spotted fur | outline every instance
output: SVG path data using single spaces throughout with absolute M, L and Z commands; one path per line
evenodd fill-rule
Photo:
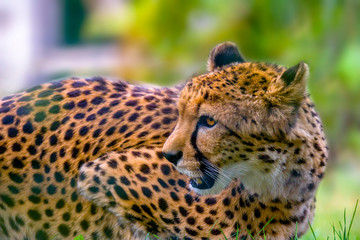
M 296 222 L 300 235 L 306 232 L 308 219 L 312 220 L 314 214 L 316 189 L 322 177 L 327 159 L 327 149 L 320 120 L 305 92 L 307 65 L 301 64 L 291 71 L 275 65 L 244 62 L 240 54 L 234 53 L 234 45 L 226 43 L 219 48 L 215 48 L 209 60 L 209 73 L 193 78 L 182 90 L 177 88 L 145 88 L 131 85 L 122 81 L 112 82 L 99 77 L 88 79 L 73 78 L 35 87 L 27 91 L 4 98 L 0 103 L 0 239 L 49 239 L 55 235 L 62 239 L 71 239 L 80 233 L 87 239 L 144 239 L 149 232 L 163 238 L 195 239 L 220 238 L 223 230 L 226 236 L 234 235 L 239 228 L 241 239 L 249 239 L 247 229 L 255 235 L 270 221 L 265 230 L 268 239 L 286 239 L 294 235 Z M 206 193 L 189 185 L 189 177 L 203 176 L 196 153 L 201 155 L 215 169 L 233 173 Z M 197 125 L 201 114 L 213 117 L 217 123 L 211 131 Z M 176 165 L 166 160 L 163 153 L 176 150 L 184 154 Z M 285 82 L 292 77 L 295 81 Z

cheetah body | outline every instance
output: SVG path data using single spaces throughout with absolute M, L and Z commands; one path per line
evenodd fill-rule
M 296 223 L 299 235 L 307 232 L 307 221 L 313 219 L 315 204 L 315 191 L 322 176 L 327 157 L 327 148 L 320 121 L 309 98 L 305 94 L 298 107 L 295 122 L 278 133 L 284 124 L 274 121 L 270 127 L 260 122 L 255 110 L 251 113 L 243 112 L 241 127 L 231 121 L 234 113 L 238 111 L 232 102 L 234 93 L 231 88 L 238 83 L 243 95 L 261 98 L 261 92 L 271 91 L 272 83 L 287 69 L 273 65 L 250 63 L 230 63 L 193 79 L 183 88 L 147 88 L 136 86 L 120 81 L 112 82 L 99 77 L 90 79 L 73 78 L 39 86 L 3 99 L 0 104 L 0 239 L 13 239 L 71 239 L 81 233 L 86 239 L 145 239 L 148 233 L 155 234 L 164 239 L 175 237 L 190 239 L 220 238 L 224 232 L 225 236 L 235 235 L 237 231 L 245 240 L 249 232 L 255 236 L 268 223 L 264 230 L 268 239 L 287 239 L 295 234 Z M 222 124 L 234 127 L 229 133 L 212 133 L 200 128 L 194 147 L 220 169 L 231 169 L 234 164 L 231 159 L 252 162 L 253 167 L 262 172 L 250 171 L 255 180 L 245 174 L 235 175 L 216 190 L 201 191 L 190 184 L 189 177 L 198 177 L 191 168 L 190 155 L 186 143 L 180 144 L 175 141 L 187 141 L 198 125 L 187 122 L 192 107 L 207 103 L 213 118 L 218 122 L 214 131 Z M 176 145 L 183 150 L 182 160 L 175 166 L 164 158 L 162 151 L 168 150 Z M 222 149 L 222 163 L 211 160 L 211 154 L 217 151 L 216 147 Z M 228 146 L 217 143 L 211 146 L 213 136 L 222 136 L 221 142 Z M 248 93 L 254 89 L 258 89 L 262 79 L 261 91 Z M 201 139 L 201 135 L 208 134 L 208 140 Z M 224 109 L 220 104 L 228 103 L 228 109 Z M 279 178 L 279 183 L 273 184 L 273 178 Z M 271 185 L 263 187 L 268 178 Z M 196 113 L 190 116 L 197 122 Z M 237 135 L 236 140 L 230 140 L 233 134 Z M 222 110 L 225 115 L 215 115 Z M 184 108 L 184 102 L 192 104 Z M 255 162 L 260 156 L 261 164 Z M 270 193 L 265 189 L 272 189 Z

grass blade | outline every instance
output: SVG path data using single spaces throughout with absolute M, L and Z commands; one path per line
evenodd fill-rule
M 359 200 L 357 200 L 355 206 L 353 213 L 352 218 L 350 222 L 349 228 L 347 236 L 347 239 L 351 239 L 349 238 L 350 236 L 350 232 L 354 219 L 356 213 Z
M 312 233 L 313 236 L 315 240 L 317 239 L 313 229 L 309 220 L 308 219 L 308 224 Z

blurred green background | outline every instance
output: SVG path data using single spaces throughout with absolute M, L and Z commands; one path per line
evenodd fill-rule
M 332 236 L 332 225 L 337 226 L 342 219 L 345 207 L 349 219 L 355 205 L 356 200 L 360 198 L 360 0 L 278 0 L 274 1 L 258 0 L 194 0 L 190 1 L 142 0 L 64 0 L 57 4 L 59 11 L 56 25 L 59 33 L 58 40 L 53 44 L 59 52 L 71 49 L 92 49 L 104 46 L 112 46 L 110 53 L 115 56 L 108 67 L 99 67 L 100 64 L 78 66 L 76 51 L 69 54 L 76 62 L 69 67 L 47 67 L 42 81 L 71 74 L 82 75 L 98 75 L 102 74 L 116 76 L 132 81 L 140 81 L 154 84 L 171 85 L 187 79 L 194 74 L 205 72 L 208 53 L 217 44 L 224 41 L 234 41 L 247 60 L 272 62 L 289 67 L 303 60 L 309 64 L 311 73 L 308 85 L 309 90 L 323 121 L 330 148 L 330 159 L 325 177 L 318 191 L 316 216 L 313 227 L 319 240 Z M 351 239 L 360 239 L 360 212 L 355 217 Z M 301 239 L 313 239 L 309 233 Z M 97 53 L 90 56 L 98 60 Z

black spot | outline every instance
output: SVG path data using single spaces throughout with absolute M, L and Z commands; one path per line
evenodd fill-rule
M 45 212 L 46 216 L 50 217 L 53 216 L 53 210 L 49 209 L 46 209 Z
M 142 191 L 144 195 L 148 198 L 151 198 L 152 194 L 152 192 L 149 188 L 145 187 L 142 187 Z
M 166 181 L 164 181 L 160 178 L 158 178 L 158 181 L 163 188 L 168 188 L 168 185 L 164 182 Z
M 165 199 L 161 198 L 159 198 L 158 203 L 159 207 L 162 211 L 166 212 L 168 208 L 168 204 Z
M 106 226 L 105 226 L 103 230 L 104 233 L 107 238 L 112 239 L 113 235 L 113 233 L 111 229 L 112 228 L 110 228 Z
M 82 220 L 80 223 L 81 228 L 85 231 L 88 229 L 90 224 L 89 223 L 87 220 Z
M 318 143 L 315 142 L 313 145 L 316 150 L 318 151 L 322 151 L 322 150 Z
M 68 116 L 64 118 L 63 118 L 61 122 L 63 124 L 64 124 L 71 118 Z
M 263 154 L 259 155 L 258 154 L 258 158 L 264 162 L 267 163 L 273 163 L 276 161 L 272 159 L 271 159 L 269 155 Z
M 38 240 L 45 240 L 49 239 L 48 235 L 45 231 L 41 230 L 38 230 L 35 235 L 35 239 Z
M 54 95 L 51 100 L 55 102 L 58 102 L 63 100 L 64 99 L 63 96 L 59 95 Z
M 60 111 L 60 106 L 59 105 L 55 105 L 51 107 L 50 106 L 49 113 L 52 114 L 58 114 Z
M 261 216 L 260 210 L 257 208 L 255 208 L 254 211 L 254 215 L 257 219 L 258 218 Z
M 8 137 L 13 138 L 17 136 L 18 132 L 19 131 L 15 128 L 9 128 L 8 131 Z
M 103 98 L 99 97 L 95 97 L 95 98 L 91 100 L 91 103 L 95 105 L 98 105 L 103 102 Z
M 120 178 L 121 183 L 127 186 L 130 185 L 130 182 L 127 177 L 123 176 L 121 177 Z
M 68 96 L 71 97 L 77 97 L 81 95 L 81 91 L 77 89 L 77 90 L 72 91 L 67 93 Z
M 67 110 L 70 110 L 74 108 L 75 107 L 75 103 L 72 101 L 70 102 L 68 102 L 63 105 L 63 108 Z
M 140 171 L 145 174 L 146 174 L 150 173 L 150 169 L 148 165 L 146 164 L 142 164 L 140 167 Z
M 25 96 L 20 98 L 19 97 L 18 102 L 27 102 L 32 100 L 33 98 L 30 96 Z
M 2 122 L 2 124 L 6 125 L 11 124 L 14 122 L 14 116 L 12 115 L 5 115 L 7 116 L 3 117 Z
M 189 225 L 194 225 L 196 223 L 196 219 L 192 216 L 191 216 L 186 219 L 186 220 Z
M 95 186 L 92 186 L 87 189 L 92 193 L 98 193 L 99 192 L 99 188 Z
M 48 106 L 50 103 L 50 101 L 46 99 L 41 99 L 39 100 L 38 100 L 35 102 L 35 106 L 40 107 Z
M 109 128 L 105 133 L 108 137 L 109 136 L 112 135 L 115 131 L 116 128 L 114 127 Z
M 65 201 L 62 199 L 60 199 L 56 204 L 56 208 L 60 209 L 64 207 L 65 205 Z
M 108 107 L 104 107 L 100 109 L 97 113 L 99 115 L 103 115 L 109 112 L 110 108 Z
M 214 220 L 210 217 L 206 217 L 204 220 L 206 224 L 211 225 L 213 225 L 214 224 Z
M 31 163 L 32 168 L 35 169 L 40 169 L 40 162 L 36 160 L 32 160 Z
M 0 146 L 0 154 L 4 154 L 2 153 L 6 152 L 7 148 L 4 146 Z
M 179 201 L 179 198 L 175 192 L 170 192 L 170 194 L 171 198 L 175 201 Z
M 87 105 L 87 100 L 82 100 L 78 102 L 77 106 L 81 108 L 85 108 Z
M 18 194 L 20 191 L 17 187 L 10 185 L 9 184 L 8 188 L 10 192 L 14 194 Z
M 73 137 L 73 130 L 72 129 L 68 129 L 65 134 L 64 139 L 68 141 L 69 140 Z
M 58 182 L 62 182 L 64 179 L 64 177 L 62 173 L 60 172 L 55 172 L 54 175 L 56 181 Z
M 18 183 L 22 183 L 23 181 L 23 179 L 19 174 L 10 172 L 9 175 L 9 177 L 13 182 Z
M 70 232 L 70 228 L 65 224 L 60 224 L 58 227 L 58 231 L 61 235 L 65 237 L 69 236 Z
M 37 151 L 35 146 L 34 145 L 30 145 L 27 149 L 28 153 L 31 155 L 36 155 Z
M 32 220 L 37 221 L 41 220 L 41 215 L 37 210 L 33 209 L 29 209 L 27 213 L 27 214 Z
M 94 114 L 89 115 L 86 119 L 86 121 L 92 121 L 96 119 L 96 115 Z
M 22 148 L 20 144 L 16 143 L 15 142 L 12 146 L 12 150 L 16 152 L 22 151 L 21 150 Z
M 31 190 L 32 193 L 36 194 L 40 194 L 41 192 L 41 188 L 37 187 L 32 187 Z
M 82 136 L 86 135 L 88 132 L 89 128 L 87 126 L 83 126 L 79 131 L 79 135 Z
M 56 136 L 57 135 L 54 135 L 50 136 L 50 137 L 49 141 L 51 146 L 52 146 L 56 145 L 58 140 Z
M 190 194 L 186 194 L 185 196 L 185 200 L 186 202 L 189 206 L 193 203 L 193 199 L 191 195 Z
M 72 151 L 72 158 L 75 159 L 77 158 L 79 151 L 79 149 L 77 148 L 73 148 Z
M 29 201 L 35 204 L 39 203 L 41 200 L 41 198 L 35 195 L 30 195 L 28 198 Z
M 16 223 L 21 226 L 24 226 L 25 224 L 24 220 L 19 216 L 16 216 L 15 219 Z
M 170 173 L 170 167 L 168 165 L 164 164 L 161 165 L 161 170 L 164 175 L 169 175 Z
M 24 164 L 19 158 L 15 157 L 12 161 L 12 166 L 15 168 L 22 169 L 24 166 Z
M 81 119 L 85 118 L 85 114 L 83 113 L 77 113 L 76 115 L 75 113 L 74 119 Z
M 144 124 L 147 124 L 151 122 L 152 121 L 152 117 L 150 116 L 145 117 L 142 121 Z
M 101 131 L 101 129 L 96 129 L 93 133 L 93 137 L 96 138 L 100 135 Z
M 50 195 L 52 195 L 56 193 L 57 189 L 55 185 L 51 184 L 47 187 L 47 193 Z
M 2 201 L 3 202 L 9 207 L 11 208 L 15 206 L 15 202 L 14 199 L 9 196 L 5 194 L 0 194 L 0 198 Z
M 23 131 L 24 133 L 31 134 L 34 130 L 33 126 L 30 121 L 27 121 L 23 126 Z
M 128 119 L 128 121 L 132 122 L 136 120 L 139 116 L 139 114 L 137 113 L 133 113 Z
M 117 185 L 114 185 L 114 189 L 116 193 L 121 199 L 125 200 L 129 200 L 128 196 L 124 189 L 121 187 Z
M 183 207 L 180 206 L 179 209 L 180 214 L 185 217 L 188 216 L 189 212 Z
M 212 235 L 218 235 L 222 232 L 218 229 L 212 229 L 211 232 Z
M 18 108 L 16 112 L 18 116 L 20 116 L 29 115 L 33 109 L 31 109 L 33 108 L 29 106 L 31 105 L 25 105 L 27 106 L 22 106 Z
M 70 165 L 68 161 L 65 161 L 63 164 L 63 168 L 65 172 L 69 172 L 70 170 Z
M 35 116 L 34 121 L 37 122 L 42 122 L 46 117 L 46 113 L 44 112 L 39 112 L 35 114 Z
M 216 202 L 216 198 L 207 198 L 206 200 L 205 198 L 205 203 L 210 206 L 211 205 L 212 205 L 216 204 L 217 200 Z
M 67 212 L 63 214 L 63 219 L 64 221 L 68 221 L 70 218 L 70 214 L 71 213 Z
M 115 100 L 110 102 L 110 106 L 115 107 L 113 106 L 117 106 L 120 102 L 119 100 Z
M 38 94 L 39 99 L 40 98 L 44 98 L 49 96 L 53 94 L 54 91 L 52 90 L 45 90 L 41 92 Z M 59 86 L 59 84 L 61 88 L 62 84 L 63 83 L 54 83 L 54 85 L 55 87 L 53 88 L 58 88 L 55 86 Z
M 129 190 L 132 195 L 137 199 L 139 199 L 139 197 L 138 193 L 134 190 L 130 188 Z
M 120 111 L 122 110 L 118 111 L 113 115 L 114 120 L 115 119 L 119 119 L 120 118 L 125 114 L 124 111 Z
M 125 133 L 123 132 L 127 131 L 128 128 L 127 125 L 122 126 L 119 130 L 119 133 Z
M 151 128 L 155 129 L 159 129 L 161 126 L 161 124 L 159 123 L 153 123 L 151 126 Z
M 138 102 L 137 100 L 130 100 L 126 102 L 125 105 L 128 106 L 135 106 L 139 103 Z
M 78 203 L 75 208 L 76 212 L 78 213 L 82 211 L 83 207 L 81 203 Z
M 299 170 L 293 169 L 292 171 L 291 169 L 291 174 L 293 177 L 297 177 L 301 176 L 301 172 Z

